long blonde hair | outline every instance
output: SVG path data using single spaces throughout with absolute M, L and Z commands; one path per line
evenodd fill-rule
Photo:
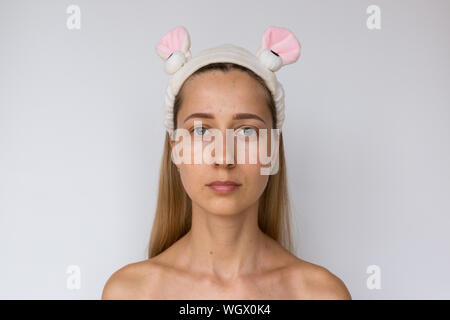
M 148 247 L 148 258 L 152 258 L 168 248 L 190 230 L 192 219 L 192 205 L 191 200 L 185 191 L 177 168 L 171 159 L 170 135 L 166 132 L 160 172 L 159 187 L 156 210 Z M 279 169 L 277 173 L 269 176 L 267 185 L 259 200 L 258 217 L 258 224 L 261 231 L 275 240 L 288 251 L 292 253 L 294 249 L 291 232 L 290 216 L 291 212 L 289 199 L 285 158 L 282 132 L 279 141 Z M 272 113 L 273 124 L 277 123 L 276 119 L 275 104 L 273 97 L 264 80 L 252 71 L 242 66 L 231 63 L 212 63 L 197 70 L 188 79 L 203 72 L 218 70 L 225 72 L 233 70 L 240 70 L 247 73 L 256 80 L 264 87 L 266 95 L 266 101 Z M 184 84 L 175 99 L 174 106 L 174 127 L 177 128 L 176 122 L 178 110 L 181 108 Z

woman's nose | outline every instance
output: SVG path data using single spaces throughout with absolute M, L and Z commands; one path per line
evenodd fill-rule
M 221 150 L 214 149 L 214 161 L 213 163 L 215 167 L 224 167 L 231 168 L 236 166 L 235 145 L 235 141 L 234 134 L 230 131 L 228 139 L 226 132 L 222 132 L 222 146 Z M 219 137 L 215 137 L 215 139 L 220 139 Z

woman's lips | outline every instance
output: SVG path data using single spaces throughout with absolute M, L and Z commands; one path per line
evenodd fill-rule
M 213 182 L 207 185 L 207 186 L 217 193 L 225 194 L 230 193 L 234 191 L 239 188 L 241 184 L 237 183 L 233 181 L 215 181 Z
M 212 185 L 214 186 L 209 186 L 211 189 L 219 193 L 223 193 L 224 194 L 229 193 L 239 188 L 239 186 L 235 185 L 221 185 L 223 186 L 214 185 L 216 186 Z

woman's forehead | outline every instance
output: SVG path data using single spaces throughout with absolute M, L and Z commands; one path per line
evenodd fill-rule
M 216 70 L 199 73 L 186 81 L 185 86 L 186 91 L 196 96 L 201 95 L 206 95 L 211 91 L 217 90 L 218 91 L 225 91 L 225 90 L 237 92 L 253 93 L 256 98 L 262 93 L 264 93 L 264 88 L 260 83 L 246 72 L 238 70 L 234 70 L 225 72 Z M 252 96 L 250 93 L 248 96 Z
M 251 113 L 256 114 L 262 118 L 271 119 L 271 113 L 267 105 L 264 89 L 255 79 L 243 72 L 239 71 L 232 71 L 227 73 L 219 72 L 210 72 L 198 75 L 189 81 L 183 90 L 183 100 L 182 105 L 178 113 L 179 120 L 183 121 L 185 117 L 193 113 L 207 113 L 219 116 L 232 118 L 234 114 L 241 113 Z

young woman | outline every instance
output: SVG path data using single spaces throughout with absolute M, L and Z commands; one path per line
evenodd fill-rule
M 224 137 L 227 129 L 234 129 L 234 139 L 231 144 L 224 139 L 224 152 L 211 163 L 174 163 L 173 151 L 177 141 L 167 132 L 160 174 L 158 201 L 149 246 L 149 259 L 129 264 L 116 271 L 106 282 L 102 295 L 102 299 L 351 299 L 350 294 L 342 280 L 323 267 L 298 258 L 292 253 L 293 249 L 290 231 L 289 204 L 286 176 L 286 166 L 282 135 L 280 133 L 278 146 L 279 166 L 276 174 L 266 175 L 261 174 L 262 165 L 259 158 L 256 163 L 238 163 L 234 152 L 232 164 L 226 161 L 228 148 L 236 148 L 238 139 L 244 141 L 245 151 L 249 151 L 250 138 L 261 139 L 260 130 L 265 129 L 269 132 L 277 127 L 279 114 L 273 94 L 262 77 L 243 65 L 230 62 L 212 62 L 199 67 L 185 79 L 173 101 L 173 110 L 171 114 L 174 129 L 184 129 L 192 139 L 208 135 L 213 129 L 222 132 Z M 201 125 L 194 126 L 194 121 L 201 121 Z M 212 142 L 202 141 L 203 147 Z M 269 142 L 269 151 L 274 146 Z M 193 159 L 195 151 L 190 151 Z

